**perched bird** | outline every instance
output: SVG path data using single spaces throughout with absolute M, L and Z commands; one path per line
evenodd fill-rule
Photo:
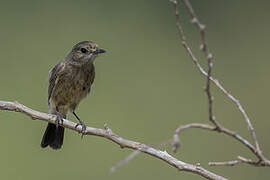
M 41 143 L 42 148 L 49 146 L 53 149 L 60 149 L 63 143 L 64 135 L 64 127 L 60 126 L 59 124 L 66 116 L 69 112 L 73 113 L 76 118 L 79 122 L 76 126 L 82 126 L 82 136 L 86 129 L 85 125 L 76 114 L 75 111 L 76 108 L 82 99 L 86 97 L 90 92 L 95 76 L 95 70 L 93 62 L 98 55 L 107 52 L 103 49 L 99 48 L 97 44 L 91 41 L 82 41 L 75 45 L 65 59 L 57 64 L 50 70 L 49 75 L 48 100 L 49 109 L 49 113 L 57 115 L 57 124 L 48 123 L 47 127 L 43 136 Z

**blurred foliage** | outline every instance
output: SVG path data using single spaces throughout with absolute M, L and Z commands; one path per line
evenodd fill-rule
M 1 53 L 0 70 L 0 100 L 16 100 L 28 106 L 41 111 L 47 112 L 47 78 L 49 69 L 66 55 L 74 44 L 83 40 L 93 40 L 108 51 L 96 60 L 96 79 L 92 93 L 80 106 L 77 111 L 82 120 L 95 127 L 103 127 L 105 122 L 117 133 L 126 138 L 146 143 L 155 143 L 169 139 L 178 125 L 193 122 L 207 123 L 207 103 L 203 88 L 205 80 L 198 72 L 181 46 L 175 25 L 175 19 L 171 4 L 166 0 L 131 0 L 108 1 L 104 0 L 52 1 L 37 1 L 1 0 L 0 13 L 1 28 L 0 33 L 0 49 Z M 32 121 L 27 117 L 20 114 L 4 112 L 0 112 L 1 125 L 0 129 L 1 179 L 32 180 L 63 179 L 67 180 L 80 179 L 138 179 L 138 173 L 141 179 L 173 179 L 177 178 L 193 180 L 203 179 L 197 175 L 179 172 L 161 161 L 145 155 L 140 155 L 125 166 L 113 173 L 109 171 L 111 165 L 125 157 L 131 151 L 126 149 L 122 150 L 117 145 L 97 137 L 85 137 L 82 141 L 79 135 L 66 130 L 64 148 L 57 152 L 50 149 L 41 149 L 39 145 L 45 126 L 44 122 Z M 207 25 L 207 39 L 210 49 L 214 55 L 214 74 L 231 93 L 240 99 L 249 114 L 256 129 L 258 137 L 266 156 L 270 157 L 269 131 L 270 123 L 268 119 L 270 85 L 267 79 L 270 75 L 269 68 L 269 30 L 269 1 L 263 1 L 239 0 L 215 1 L 205 0 L 203 1 L 191 1 L 202 22 Z M 183 145 L 181 151 L 174 155 L 181 160 L 192 163 L 200 162 L 204 167 L 231 179 L 243 179 L 248 180 L 269 178 L 270 174 L 268 168 L 257 168 L 246 165 L 231 167 L 207 167 L 207 161 L 222 161 L 234 159 L 238 155 L 254 158 L 252 154 L 244 147 L 234 140 L 224 135 L 198 130 L 188 130 L 181 135 Z M 247 127 L 241 115 L 232 103 L 219 91 L 213 86 L 214 100 L 214 111 L 218 121 L 250 139 Z M 197 30 L 189 22 L 189 17 L 182 7 L 180 11 L 184 21 L 184 30 L 193 49 L 204 65 L 205 61 L 199 49 L 199 38 Z M 75 121 L 73 117 L 68 117 Z

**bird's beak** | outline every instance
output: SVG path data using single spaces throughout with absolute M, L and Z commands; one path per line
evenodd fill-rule
M 107 52 L 103 49 L 100 48 L 98 49 L 93 53 L 98 54 L 104 53 Z

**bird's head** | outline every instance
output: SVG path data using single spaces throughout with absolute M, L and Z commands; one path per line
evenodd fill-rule
M 67 58 L 77 64 L 79 64 L 92 63 L 97 56 L 102 53 L 103 53 L 107 52 L 103 49 L 99 48 L 97 44 L 91 41 L 84 41 L 80 42 L 74 46 L 73 47 L 69 55 L 69 58 Z

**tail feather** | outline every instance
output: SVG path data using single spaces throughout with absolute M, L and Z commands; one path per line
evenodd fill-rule
M 48 146 L 48 145 L 53 149 L 60 149 L 63 143 L 64 135 L 64 127 L 60 126 L 56 126 L 55 124 L 49 123 L 48 123 L 47 127 L 43 136 L 41 143 L 41 147 L 44 148 Z

